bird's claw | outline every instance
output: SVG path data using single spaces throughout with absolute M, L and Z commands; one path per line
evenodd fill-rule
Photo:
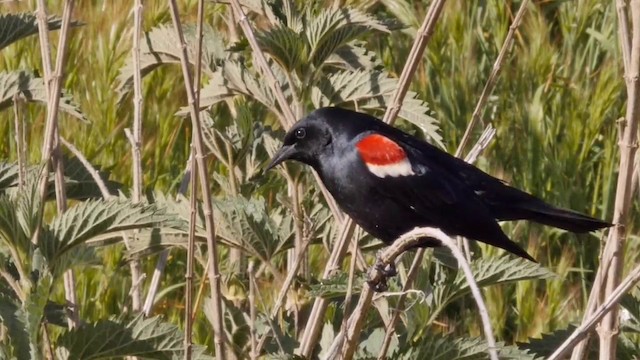
M 375 273 L 371 276 L 368 282 L 375 292 L 385 292 L 388 288 L 387 279 L 396 275 L 397 275 L 397 271 L 394 262 L 387 264 L 385 263 L 378 257 L 375 264 L 374 263 L 373 269 L 377 270 L 377 277 Z

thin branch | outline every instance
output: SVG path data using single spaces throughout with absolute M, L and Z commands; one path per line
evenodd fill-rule
M 273 91 L 279 106 L 284 116 L 285 123 L 281 125 L 286 129 L 290 128 L 295 123 L 296 119 L 294 114 L 286 99 L 286 98 L 279 82 L 274 75 L 263 52 L 260 49 L 257 41 L 247 17 L 238 0 L 231 0 L 230 3 L 235 13 L 237 19 L 253 51 L 252 52 L 258 66 L 269 83 L 270 86 Z
M 255 360 L 258 358 L 260 352 L 257 347 L 258 345 L 256 339 L 256 328 L 257 310 L 255 302 L 256 287 L 255 278 L 255 265 L 253 261 L 250 261 L 248 267 L 247 271 L 250 279 L 249 286 L 249 294 L 248 298 L 250 311 L 250 321 L 249 325 L 250 333 L 250 346 L 251 344 L 250 359 Z
M 195 144 L 198 173 L 203 200 L 208 252 L 208 267 L 212 301 L 214 342 L 216 358 L 226 360 L 224 325 L 221 298 L 220 277 L 218 267 L 217 245 L 216 244 L 211 192 L 209 184 L 207 165 L 204 156 L 204 147 L 202 135 L 202 127 L 199 117 L 198 104 L 190 72 L 187 48 L 178 12 L 176 0 L 170 0 L 169 3 L 174 27 L 180 42 L 181 50 L 180 55 L 182 71 L 189 104 L 194 136 L 192 140 Z M 200 62 L 198 58 L 196 64 Z
M 142 35 L 143 8 L 143 4 L 142 0 L 135 0 L 133 7 L 133 38 L 132 55 L 134 71 L 133 74 L 133 87 L 134 91 L 133 100 L 134 109 L 133 130 L 132 134 L 127 134 L 131 144 L 133 181 L 132 196 L 133 203 L 138 203 L 141 201 L 143 189 L 143 173 L 141 156 L 142 136 L 142 118 L 143 112 L 142 77 L 140 65 L 140 39 Z M 143 280 L 140 262 L 137 258 L 129 263 L 132 280 L 132 284 L 141 282 Z M 132 309 L 135 313 L 141 311 L 142 295 L 140 287 L 132 287 L 131 297 L 132 299 Z
M 189 229 L 187 253 L 187 268 L 185 276 L 186 282 L 185 313 L 185 360 L 190 360 L 192 355 L 193 299 L 192 301 L 193 289 L 193 275 L 195 244 L 195 236 L 197 216 L 197 193 L 198 180 L 197 178 L 199 170 L 206 171 L 204 167 L 199 169 L 196 157 L 192 157 L 191 166 L 193 173 L 191 180 L 191 193 L 190 210 Z M 197 43 L 195 63 L 194 86 L 193 90 L 194 94 L 194 112 L 199 108 L 202 60 L 203 33 L 204 13 L 204 0 L 199 0 L 197 14 Z M 193 154 L 195 149 L 197 154 L 202 155 L 202 148 L 199 152 L 194 147 L 194 139 L 201 135 L 201 129 L 194 126 L 192 128 L 192 146 L 191 153 Z M 226 356 L 220 353 L 216 347 L 216 355 L 222 357 Z M 217 322 L 222 322 L 221 318 L 213 320 Z M 218 304 L 213 306 L 221 306 L 218 298 Z M 221 326 L 220 331 L 225 332 Z M 199 119 L 193 118 L 194 119 L 199 122 Z M 200 134 L 195 133 L 200 130 Z M 218 314 L 222 317 L 222 313 Z
M 640 266 L 637 266 L 613 292 L 609 296 L 603 304 L 597 308 L 595 312 L 588 317 L 572 334 L 561 346 L 557 348 L 551 356 L 546 360 L 555 360 L 562 359 L 576 344 L 587 336 L 589 332 L 593 330 L 600 320 L 618 305 L 622 297 L 636 285 L 640 280 Z
M 13 99 L 15 136 L 17 157 L 18 165 L 18 187 L 21 191 L 25 185 L 26 167 L 26 153 L 25 130 L 25 122 L 20 113 L 21 98 L 17 93 Z
M 150 315 L 160 284 L 163 273 L 166 266 L 170 250 L 166 249 L 159 254 L 146 297 L 145 302 L 142 309 L 142 313 L 146 316 Z M 184 195 L 188 192 L 190 182 L 192 178 L 191 169 L 195 167 L 194 150 L 192 144 L 192 149 L 186 165 L 185 172 L 178 191 L 178 194 Z
M 403 284 L 402 293 L 399 298 L 391 319 L 385 329 L 385 337 L 383 341 L 383 344 L 379 351 L 378 360 L 382 360 L 386 359 L 386 355 L 393 335 L 395 332 L 395 325 L 400 316 L 404 306 L 408 292 L 412 285 L 416 277 L 425 252 L 425 248 L 421 248 L 417 250 L 410 268 L 404 286 Z
M 633 191 L 628 189 L 629 194 L 624 195 L 621 187 L 622 179 L 628 178 L 628 173 L 623 176 L 623 158 L 625 168 L 633 167 L 633 159 L 628 159 L 629 155 L 634 154 L 635 148 L 629 147 L 635 144 L 637 120 L 629 117 L 633 107 L 637 105 L 638 99 L 632 100 L 637 96 L 638 79 L 639 71 L 637 67 L 638 54 L 631 50 L 630 24 L 626 10 L 627 5 L 625 0 L 616 0 L 618 23 L 619 39 L 621 43 L 624 70 L 628 99 L 626 119 L 622 119 L 617 124 L 624 125 L 619 133 L 619 140 L 621 152 L 619 171 L 613 222 L 615 227 L 609 230 L 608 238 L 602 253 L 600 266 L 598 267 L 583 319 L 583 322 L 593 314 L 602 297 L 602 292 L 608 280 L 608 274 L 613 265 L 612 261 L 620 248 L 618 242 L 614 237 L 625 236 L 625 224 L 629 209 L 630 196 Z M 571 356 L 572 360 L 583 360 L 588 344 L 588 336 L 576 346 Z M 633 40 L 635 44 L 639 40 L 636 31 L 639 20 L 634 17 L 633 26 Z M 632 56 L 633 54 L 635 67 L 631 68 Z M 615 320 L 610 316 L 606 321 Z M 634 45 L 636 52 L 638 48 Z M 634 127 L 633 132 L 630 126 Z M 634 187 L 632 182 L 631 189 Z M 633 173 L 630 178 L 633 179 Z M 621 219 L 625 221 L 620 223 Z
M 443 246 L 448 247 L 456 258 L 459 266 L 464 273 L 479 310 L 487 342 L 489 354 L 492 360 L 498 360 L 497 349 L 488 313 L 479 288 L 473 277 L 472 271 L 463 254 L 452 239 L 438 228 L 416 228 L 401 236 L 384 250 L 380 257 L 381 264 L 390 264 L 405 251 L 420 244 L 423 238 L 431 238 L 439 240 Z M 352 359 L 367 312 L 373 296 L 373 286 L 365 286 L 362 291 L 358 305 L 350 317 L 345 339 L 345 333 L 341 332 L 337 335 L 327 354 L 326 359 Z M 384 275 L 374 266 L 369 275 L 370 283 L 378 283 L 384 279 Z
M 60 141 L 80 162 L 85 168 L 88 172 L 98 187 L 101 193 L 102 197 L 106 200 L 113 198 L 107 186 L 97 170 L 93 166 L 86 158 L 82 152 L 69 142 L 63 137 L 60 137 Z
M 516 31 L 519 26 L 526 11 L 529 1 L 527 0 L 523 0 L 517 13 L 511 25 L 498 55 L 495 61 L 491 72 L 472 115 L 472 118 L 466 129 L 456 152 L 456 156 L 460 157 L 470 139 L 472 131 L 480 120 L 480 117 L 488 99 L 494 88 L 500 71 L 507 54 L 511 48 Z
M 383 121 L 393 124 L 400 110 L 412 79 L 419 64 L 427 44 L 434 32 L 436 23 L 441 13 L 446 0 L 434 0 L 429 8 L 411 49 L 406 63 L 399 79 L 399 84 L 391 103 L 387 108 Z
M 198 185 L 197 172 L 198 170 L 195 156 L 190 156 L 190 166 L 194 173 L 190 178 L 191 188 L 190 207 L 189 228 L 187 250 L 187 267 L 185 277 L 186 282 L 185 297 L 185 359 L 190 360 L 192 353 L 192 328 L 195 314 L 193 306 L 193 275 L 194 265 L 195 243 L 195 235 L 197 216 L 197 203 Z M 195 154 L 195 149 L 192 141 L 191 148 L 191 153 Z M 166 263 L 166 257 L 161 259 Z
M 64 64 L 65 64 L 71 15 L 74 4 L 73 0 L 65 1 L 63 10 L 62 23 L 54 72 L 51 71 L 51 61 L 50 57 L 46 5 L 44 0 L 39 0 L 37 15 L 44 72 L 45 76 L 45 91 L 47 95 L 47 113 L 42 152 L 42 163 L 51 162 L 54 168 L 57 209 L 59 213 L 64 213 L 67 207 L 66 200 L 63 163 L 59 148 L 58 129 L 58 113 Z M 72 270 L 64 272 L 64 280 L 65 296 L 71 311 L 68 321 L 70 328 L 77 327 L 79 323 L 77 303 L 75 292 L 75 280 Z M 43 166 L 40 176 L 39 193 L 42 199 L 46 199 L 48 180 L 49 166 Z M 33 244 L 37 244 L 42 224 L 44 208 L 42 205 L 37 213 L 35 230 L 32 239 Z
M 634 0 L 630 3 L 632 18 L 632 45 L 628 71 L 625 75 L 628 99 L 626 113 L 626 125 L 620 147 L 620 160 L 613 220 L 614 227 L 610 229 L 601 264 L 597 272 L 603 272 L 599 278 L 603 280 L 604 289 L 600 286 L 594 286 L 592 292 L 596 292 L 594 299 L 599 299 L 608 297 L 620 283 L 624 259 L 624 246 L 627 234 L 627 226 L 632 200 L 632 187 L 633 168 L 637 146 L 637 138 L 638 118 L 640 114 L 640 0 Z M 600 341 L 600 359 L 606 359 L 615 358 L 619 328 L 618 310 L 615 306 L 610 313 L 604 316 L 598 330 Z

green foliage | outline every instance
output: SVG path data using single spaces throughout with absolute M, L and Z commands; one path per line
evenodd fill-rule
M 183 322 L 184 251 L 190 207 L 185 197 L 174 199 L 190 150 L 190 126 L 179 117 L 188 113 L 178 68 L 180 50 L 165 5 L 145 4 L 145 32 L 140 40 L 144 96 L 143 153 L 144 182 L 154 204 L 135 205 L 124 198 L 103 202 L 91 176 L 75 158 L 65 157 L 65 182 L 71 210 L 62 215 L 53 212 L 53 185 L 44 200 L 37 197 L 33 179 L 40 171 L 39 154 L 43 108 L 29 103 L 46 103 L 43 80 L 35 75 L 42 66 L 35 37 L 24 38 L 37 32 L 33 15 L 0 15 L 0 111 L 3 139 L 0 151 L 8 161 L 0 162 L 0 316 L 7 345 L 0 350 L 0 357 L 37 357 L 43 353 L 42 324 L 45 318 L 59 358 L 182 357 L 182 338 L 175 324 Z M 291 358 L 310 303 L 317 296 L 331 298 L 320 347 L 328 349 L 346 313 L 341 303 L 347 288 L 346 265 L 331 280 L 319 280 L 339 228 L 310 177 L 296 164 L 265 175 L 261 169 L 282 139 L 283 113 L 243 37 L 228 32 L 227 5 L 206 4 L 201 117 L 210 158 L 209 166 L 224 291 L 230 301 L 225 301 L 225 327 L 237 358 L 249 357 L 251 329 L 259 336 L 271 330 L 262 355 L 266 358 Z M 537 2 L 531 4 L 482 119 L 497 127 L 497 137 L 479 161 L 479 167 L 553 203 L 606 218 L 613 202 L 617 161 L 616 121 L 623 113 L 625 98 L 616 30 L 614 3 L 584 2 Z M 427 4 L 410 1 L 350 2 L 332 9 L 322 2 L 241 0 L 249 21 L 296 118 L 319 106 L 338 105 L 380 115 L 388 105 Z M 498 256 L 499 250 L 472 245 L 474 273 L 483 289 L 498 338 L 508 344 L 549 333 L 520 347 L 500 345 L 501 358 L 527 359 L 548 354 L 568 333 L 560 330 L 581 319 L 581 306 L 597 264 L 598 244 L 593 235 L 575 235 L 520 223 L 503 225 L 509 236 L 531 250 L 543 266 Z M 92 123 L 62 120 L 59 131 L 95 163 L 104 164 L 100 171 L 112 194 L 129 193 L 131 154 L 121 129 L 130 127 L 132 112 L 130 97 L 133 75 L 130 4 L 121 1 L 100 5 L 82 1 L 74 14 L 90 25 L 72 31 L 63 87 L 77 95 L 73 99 L 64 91 L 60 106 L 64 113 Z M 410 131 L 420 130 L 429 140 L 452 150 L 460 140 L 519 2 L 448 1 L 400 111 L 400 126 Z M 482 336 L 466 282 L 445 254 L 438 252 L 435 263 L 422 263 L 415 288 L 424 292 L 401 316 L 389 355 L 397 359 L 486 358 L 486 343 L 473 337 Z M 151 274 L 157 251 L 172 249 L 163 285 L 154 309 L 168 320 L 112 318 L 129 308 L 130 277 L 125 263 L 133 257 L 142 260 L 144 273 Z M 298 236 L 311 243 L 306 268 L 274 323 L 266 320 L 289 261 L 284 254 Z M 60 273 L 79 267 L 77 289 L 84 326 L 71 332 L 53 325 L 64 325 Z M 19 190 L 11 106 L 16 106 L 27 125 L 26 185 Z M 624 303 L 632 317 L 624 323 L 619 355 L 623 360 L 638 352 L 638 300 L 630 297 Z M 378 312 L 370 311 L 358 350 L 358 358 L 376 357 L 384 331 Z M 251 304 L 245 299 L 249 284 L 229 256 L 230 249 L 237 249 L 255 265 L 258 297 Z M 204 283 L 205 262 L 203 211 L 199 203 L 196 231 L 196 283 Z M 190 61 L 195 60 L 195 1 L 181 3 Z M 197 313 L 194 334 L 195 342 L 212 345 L 208 301 Z M 42 245 L 37 249 L 31 244 L 37 211 L 45 212 Z M 636 264 L 637 245 L 632 240 L 625 254 Z M 381 309 L 393 309 L 397 298 L 390 296 L 378 301 L 389 303 Z M 373 259 L 372 246 L 363 247 L 365 261 Z M 250 323 L 250 306 L 257 310 L 257 323 Z M 394 290 L 404 281 L 403 274 L 390 284 Z M 20 3 L 17 10 L 31 11 L 30 4 Z M 360 244 L 369 244 L 370 237 L 357 236 Z M 363 277 L 357 277 L 354 291 L 361 289 Z M 59 28 L 59 21 L 51 18 L 50 29 Z
M 55 354 L 62 359 L 106 359 L 129 356 L 137 356 L 141 358 L 164 359 L 179 359 L 184 358 L 184 334 L 177 326 L 164 322 L 159 316 L 145 319 L 140 316 L 130 321 L 105 320 L 92 324 L 87 324 L 78 329 L 71 330 L 62 335 L 58 341 L 59 347 Z M 204 348 L 196 345 L 193 349 L 192 358 L 197 359 L 214 359 L 204 354 Z
M 45 89 L 44 80 L 26 71 L 17 71 L 13 72 L 0 72 L 0 111 L 8 108 L 12 106 L 17 96 L 29 102 L 37 102 L 47 104 L 48 102 Z M 74 103 L 71 97 L 63 92 L 63 94 L 60 99 L 60 109 L 77 118 L 83 121 L 87 121 L 86 117 L 80 110 L 77 104 Z
M 0 50 L 17 41 L 28 36 L 33 35 L 38 33 L 37 19 L 35 15 L 26 13 L 20 13 L 14 14 L 6 13 L 0 15 Z M 47 21 L 48 30 L 50 31 L 60 29 L 61 25 L 61 20 L 54 17 L 50 17 Z M 78 25 L 78 22 L 73 22 L 72 25 Z

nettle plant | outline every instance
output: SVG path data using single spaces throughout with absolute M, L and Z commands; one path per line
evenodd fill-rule
M 109 174 L 95 167 L 87 168 L 81 160 L 75 157 L 65 157 L 64 182 L 67 199 L 73 201 L 66 212 L 50 215 L 49 203 L 55 200 L 53 174 L 48 174 L 48 192 L 42 198 L 38 185 L 43 165 L 26 164 L 26 144 L 19 141 L 20 162 L 0 162 L 0 343 L 0 359 L 39 359 L 47 356 L 59 359 L 90 359 L 136 356 L 159 358 L 170 358 L 183 356 L 184 333 L 158 316 L 146 319 L 128 314 L 91 322 L 81 319 L 78 328 L 69 329 L 67 322 L 70 312 L 68 305 L 58 299 L 63 285 L 62 277 L 66 271 L 90 268 L 100 262 L 99 248 L 122 242 L 125 237 L 133 237 L 132 232 L 168 227 L 176 229 L 185 228 L 185 224 L 178 216 L 155 204 L 133 202 L 118 192 L 122 185 L 109 180 Z M 22 107 L 24 103 L 48 104 L 44 80 L 28 71 L 19 70 L 10 72 L 0 72 L 0 110 Z M 37 33 L 36 17 L 30 14 L 8 14 L 0 16 L 0 50 L 25 37 Z M 64 92 L 60 102 L 60 110 L 81 121 L 88 121 L 70 95 Z M 16 116 L 17 137 L 23 140 L 24 131 L 29 131 L 27 120 Z M 195 346 L 194 358 L 206 359 L 212 358 L 204 354 L 205 347 Z M 60 27 L 60 20 L 51 18 L 48 22 L 50 31 Z M 104 187 L 100 189 L 96 182 L 97 176 Z M 109 199 L 100 199 L 107 190 Z M 44 220 L 40 221 L 39 216 L 45 212 Z

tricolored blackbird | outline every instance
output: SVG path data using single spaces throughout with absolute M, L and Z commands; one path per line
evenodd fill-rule
M 295 124 L 285 136 L 283 146 L 274 156 L 267 170 L 287 160 L 295 160 L 311 166 L 316 170 L 328 190 L 345 213 L 370 234 L 388 244 L 415 227 L 435 227 L 450 235 L 459 235 L 501 248 L 528 260 L 535 261 L 528 253 L 506 236 L 497 221 L 525 219 L 578 233 L 587 232 L 610 226 L 612 224 L 573 211 L 557 208 L 527 193 L 517 189 L 465 162 L 421 140 L 366 114 L 340 108 L 328 107 L 316 110 Z M 425 238 L 422 246 L 439 246 L 439 242 Z

